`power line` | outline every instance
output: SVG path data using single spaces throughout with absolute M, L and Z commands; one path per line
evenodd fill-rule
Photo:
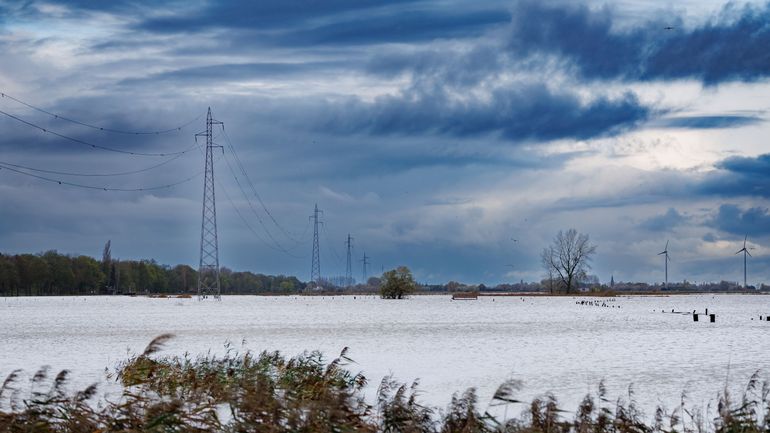
M 255 230 L 244 216 L 231 197 L 227 191 L 222 183 L 217 180 L 217 185 L 219 186 L 219 190 L 223 192 L 226 198 L 233 208 L 236 213 L 244 224 L 254 236 L 268 247 L 276 251 L 284 252 L 272 245 L 266 240 Z M 298 258 L 306 258 L 304 257 L 299 257 L 291 255 L 291 257 Z
M 195 146 L 179 151 L 159 153 L 149 153 L 124 150 L 95 144 L 59 133 L 43 127 L 1 110 L 0 109 L 0 114 L 4 115 L 14 120 L 41 131 L 75 143 L 81 144 L 92 148 L 112 152 L 137 156 L 145 156 L 162 157 L 183 154 L 195 149 Z
M 234 178 L 238 187 L 246 200 L 247 203 L 268 237 L 274 244 L 279 252 L 280 251 L 294 258 L 302 258 L 292 253 L 278 242 L 267 228 L 264 222 L 254 206 L 248 197 L 248 195 L 244 189 L 238 176 L 235 172 L 230 162 L 225 153 L 223 153 L 226 164 Z
M 45 114 L 55 118 L 85 127 L 101 131 L 120 134 L 133 135 L 156 135 L 180 131 L 184 128 L 197 121 L 203 116 L 203 113 L 199 115 L 195 118 L 178 126 L 167 129 L 151 131 L 133 131 L 108 128 L 102 127 L 63 116 L 46 110 L 23 101 L 5 93 L 0 92 L 0 97 L 7 98 L 34 110 Z
M 255 197 L 256 197 L 262 208 L 274 224 L 285 236 L 298 244 L 302 243 L 302 241 L 298 240 L 279 224 L 265 204 L 260 195 L 257 191 L 249 177 L 228 135 L 223 125 L 222 131 L 229 148 L 235 159 L 236 163 L 244 177 L 248 183 Z
M 198 177 L 203 173 L 202 171 L 194 175 L 174 183 L 160 185 L 147 187 L 125 188 L 106 187 L 81 184 L 34 174 L 23 171 L 0 163 L 0 170 L 3 169 L 20 174 L 39 179 L 45 181 L 58 184 L 87 189 L 120 192 L 134 192 L 158 190 L 170 188 L 190 181 Z
M 322 231 L 325 239 L 328 244 L 329 244 L 330 248 L 330 249 L 337 260 L 337 264 L 341 263 L 342 262 L 342 258 L 341 257 L 334 246 L 334 243 L 330 241 L 328 233 L 326 227 L 325 223 L 322 227 Z
M 143 173 L 167 164 L 181 157 L 184 154 L 178 154 L 160 163 L 141 169 L 131 171 L 112 173 L 86 173 L 66 172 L 51 170 L 41 169 L 0 161 L 0 164 L 11 167 L 42 173 L 68 176 L 83 177 L 115 177 Z
M 226 153 L 223 152 L 222 156 L 225 160 L 230 171 L 250 207 L 260 224 L 271 239 L 277 246 L 272 245 L 269 241 L 263 238 L 253 227 L 247 220 L 230 195 L 224 186 L 224 184 L 217 179 L 216 183 L 224 194 L 226 198 L 233 208 L 238 216 L 244 224 L 258 240 L 262 242 L 268 247 L 276 251 L 279 251 L 293 258 L 300 259 L 304 257 L 294 255 L 284 249 L 271 237 L 269 232 L 267 231 L 263 222 L 249 201 L 247 195 L 241 186 L 238 179 L 233 170 L 226 157 Z M 198 147 L 203 155 L 204 150 L 198 143 Z M 309 225 L 309 224 L 306 226 L 305 233 Z

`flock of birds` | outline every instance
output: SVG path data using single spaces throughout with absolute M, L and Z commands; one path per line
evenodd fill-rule
M 583 300 L 575 301 L 576 305 L 587 306 L 599 307 L 606 308 L 621 308 L 621 306 L 613 303 L 617 300 L 614 298 L 610 298 L 608 299 L 587 300 Z

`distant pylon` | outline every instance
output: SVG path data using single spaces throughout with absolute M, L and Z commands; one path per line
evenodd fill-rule
M 320 224 L 324 224 L 319 219 L 319 215 L 324 212 L 319 210 L 317 205 L 315 203 L 314 214 L 310 216 L 314 224 L 314 228 L 313 249 L 312 253 L 311 276 L 311 281 L 315 282 L 319 285 L 321 281 L 320 260 L 319 234 L 318 229 Z
M 352 269 L 352 241 L 353 239 L 349 233 L 346 240 L 347 252 L 346 275 L 345 283 L 348 288 L 353 285 Z
M 198 297 L 199 301 L 212 295 L 217 300 L 221 299 L 219 259 L 218 254 L 218 244 L 214 180 L 213 147 L 223 147 L 214 145 L 212 130 L 214 124 L 223 124 L 213 119 L 209 106 L 206 122 L 206 131 L 196 134 L 196 138 L 201 135 L 206 137 L 204 184 L 201 231 L 200 256 L 198 275 Z
M 367 267 L 370 263 L 369 261 L 370 257 L 367 256 L 364 251 L 363 258 L 361 261 L 362 263 L 362 284 L 366 284 L 367 278 Z

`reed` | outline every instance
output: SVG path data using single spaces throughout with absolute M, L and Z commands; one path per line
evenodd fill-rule
M 602 382 L 596 394 L 586 396 L 574 415 L 560 409 L 557 399 L 549 394 L 525 403 L 515 396 L 522 386 L 517 380 L 502 383 L 490 402 L 480 403 L 474 388 L 454 395 L 446 409 L 431 408 L 420 403 L 418 381 L 408 385 L 387 377 L 380 382 L 374 403 L 366 402 L 363 391 L 368 381 L 362 374 L 351 372 L 347 348 L 328 362 L 320 352 L 309 352 L 289 359 L 276 352 L 240 352 L 229 343 L 223 356 L 160 356 L 159 352 L 173 336 L 166 334 L 154 339 L 143 352 L 124 360 L 108 375 L 123 387 L 119 398 L 105 398 L 98 393 L 96 384 L 74 393 L 66 391 L 69 374 L 66 370 L 52 376 L 48 368 L 41 368 L 26 381 L 20 370 L 12 372 L 0 385 L 0 432 L 294 432 L 517 433 L 770 433 L 770 386 L 755 372 L 738 400 L 725 391 L 717 397 L 716 418 L 709 420 L 698 410 L 687 407 L 685 394 L 681 398 L 682 404 L 669 413 L 660 407 L 649 421 L 636 406 L 632 386 L 626 399 L 610 400 Z M 481 407 L 502 409 L 504 416 L 494 416 Z M 508 411 L 518 414 L 509 418 Z

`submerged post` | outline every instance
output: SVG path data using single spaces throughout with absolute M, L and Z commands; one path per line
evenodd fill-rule
M 694 322 L 698 322 L 699 321 L 698 316 L 698 314 L 694 312 L 693 315 L 693 320 Z
M 712 314 L 709 315 L 710 319 L 710 322 L 713 323 L 715 322 L 715 317 L 716 315 L 712 313 Z

